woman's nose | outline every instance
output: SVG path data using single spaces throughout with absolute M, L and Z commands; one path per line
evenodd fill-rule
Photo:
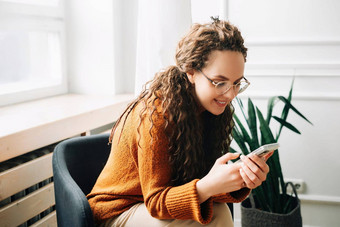
M 231 87 L 228 91 L 223 94 L 223 96 L 227 99 L 228 99 L 229 102 L 231 102 L 236 96 L 237 95 L 234 89 L 232 88 Z

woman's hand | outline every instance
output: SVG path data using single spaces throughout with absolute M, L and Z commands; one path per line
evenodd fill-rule
M 197 182 L 196 186 L 198 193 L 200 202 L 202 203 L 210 197 L 217 194 L 230 192 L 238 190 L 246 185 L 243 185 L 244 181 L 240 174 L 241 163 L 226 164 L 231 160 L 235 159 L 240 155 L 233 153 L 227 153 L 216 160 L 215 163 L 207 175 Z
M 262 158 L 256 155 L 252 154 L 248 156 L 241 155 L 241 157 L 240 157 L 242 161 L 240 170 L 240 174 L 242 178 L 244 181 L 244 186 L 249 187 L 247 188 L 253 189 L 257 187 L 262 184 L 262 182 L 266 180 L 266 177 L 269 171 L 269 168 L 266 162 L 271 155 L 272 157 L 273 151 L 262 157 Z
M 235 159 L 240 155 L 233 153 L 228 153 L 217 159 L 215 163 L 207 175 L 197 182 L 196 186 L 199 197 L 201 203 L 205 201 L 210 197 L 217 194 L 226 193 L 238 190 L 242 188 L 247 187 L 251 189 L 255 188 L 261 184 L 265 180 L 269 170 L 266 160 L 274 153 L 272 151 L 262 158 L 256 155 L 245 156 L 241 155 L 242 162 L 238 163 L 226 164 L 231 160 Z

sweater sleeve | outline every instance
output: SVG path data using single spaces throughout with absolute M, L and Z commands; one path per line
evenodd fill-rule
M 192 219 L 202 224 L 206 224 L 210 222 L 212 218 L 213 201 L 210 199 L 202 204 L 199 203 L 198 194 L 196 188 L 197 179 L 180 186 L 172 187 L 168 185 L 171 180 L 171 168 L 169 164 L 168 143 L 164 130 L 163 116 L 159 114 L 154 114 L 152 118 L 153 120 L 151 131 L 150 129 L 151 125 L 149 117 L 144 117 L 140 126 L 140 136 L 138 150 L 138 168 L 142 191 L 146 207 L 152 216 L 159 219 Z
M 212 196 L 211 198 L 214 202 L 225 203 L 238 203 L 244 200 L 249 194 L 251 190 L 248 188 L 243 188 L 241 189 L 233 192 L 220 194 Z

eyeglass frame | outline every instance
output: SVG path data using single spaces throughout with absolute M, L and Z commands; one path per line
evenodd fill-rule
M 217 87 L 220 83 L 224 82 L 223 83 L 226 81 L 216 82 L 211 79 L 200 70 L 198 70 L 214 87 L 215 85 L 215 89 L 217 89 Z M 241 80 L 244 79 L 246 83 L 247 83 L 243 89 L 236 94 L 237 95 L 241 93 L 249 87 L 250 83 L 244 76 L 241 79 Z M 221 95 L 222 95 L 228 92 L 231 88 L 236 86 L 237 84 L 241 82 L 240 80 L 236 85 L 227 85 L 229 86 L 227 90 L 220 94 Z

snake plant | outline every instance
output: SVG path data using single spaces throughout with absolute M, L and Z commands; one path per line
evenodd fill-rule
M 254 150 L 260 146 L 266 144 L 278 142 L 282 129 L 287 128 L 300 135 L 300 132 L 297 128 L 287 121 L 288 114 L 290 110 L 294 112 L 303 119 L 311 124 L 313 124 L 293 106 L 291 102 L 294 81 L 293 81 L 287 98 L 283 96 L 277 96 L 271 97 L 268 101 L 267 112 L 266 119 L 260 109 L 253 104 L 252 100 L 248 97 L 247 106 L 247 111 L 240 99 L 236 98 L 238 104 L 241 110 L 241 116 L 245 121 L 241 121 L 239 116 L 235 113 L 234 116 L 235 126 L 233 130 L 233 136 L 235 141 L 245 156 L 251 151 Z M 286 184 L 283 177 L 279 156 L 279 152 L 275 151 L 272 157 L 266 162 L 269 166 L 270 170 L 265 181 L 258 187 L 252 191 L 250 196 L 252 200 L 255 200 L 256 208 L 273 213 L 279 213 L 283 214 L 287 213 L 293 209 L 292 204 L 291 196 L 287 196 Z M 283 106 L 281 116 L 273 116 L 273 112 L 275 105 L 279 102 L 283 102 Z M 275 135 L 270 126 L 272 119 L 278 122 L 279 128 Z M 234 149 L 230 148 L 230 152 L 238 152 Z

